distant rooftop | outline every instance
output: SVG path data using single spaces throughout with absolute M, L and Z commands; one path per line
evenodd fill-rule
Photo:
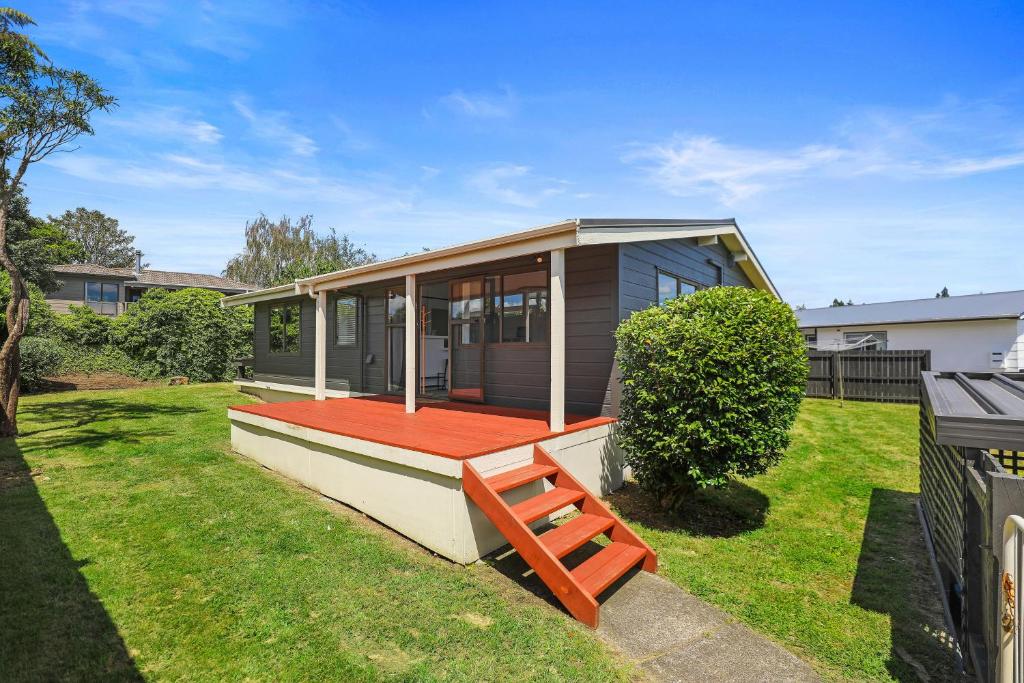
M 52 266 L 52 270 L 57 273 L 76 274 L 120 278 L 131 284 L 150 287 L 195 287 L 233 292 L 245 292 L 255 290 L 256 286 L 243 283 L 224 277 L 206 274 L 143 269 L 137 273 L 131 268 L 113 268 L 92 264 L 64 264 Z
M 809 309 L 795 311 L 801 327 L 819 327 L 965 320 L 1019 318 L 1024 312 L 1024 290 L 899 301 Z

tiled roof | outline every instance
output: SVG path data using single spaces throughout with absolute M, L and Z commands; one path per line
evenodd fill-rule
M 52 266 L 53 272 L 64 273 L 94 275 L 100 276 L 130 278 L 134 278 L 134 271 L 130 268 L 113 268 L 92 264 L 62 264 Z
M 112 268 L 91 264 L 63 264 L 52 266 L 53 271 L 59 273 L 90 275 L 105 277 L 123 278 L 128 284 L 137 284 L 145 286 L 170 287 L 193 287 L 222 290 L 229 290 L 242 292 L 255 290 L 257 287 L 219 276 L 204 274 L 144 269 L 137 275 L 132 268 Z

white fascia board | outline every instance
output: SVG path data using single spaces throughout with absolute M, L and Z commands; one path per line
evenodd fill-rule
M 251 304 L 258 302 L 283 298 L 295 295 L 295 290 L 294 285 L 290 284 L 225 297 L 220 300 L 220 305 L 225 308 L 242 305 Z
M 575 234 L 575 221 L 562 221 L 556 223 L 520 232 L 501 235 L 495 237 L 438 249 L 312 277 L 296 280 L 296 284 L 304 289 L 310 286 L 320 289 L 323 283 L 344 279 L 350 281 L 365 274 L 384 272 L 392 273 L 413 274 L 442 269 L 449 266 L 436 266 L 435 262 L 441 261 L 453 255 L 484 252 L 493 247 L 508 246 L 531 241 L 536 238 L 562 233 Z M 360 280 L 364 282 L 385 279 L 385 276 L 375 276 L 370 280 Z M 522 253 L 529 253 L 528 249 Z
M 578 234 L 578 245 L 589 245 L 612 244 L 647 241 L 706 237 L 720 235 L 734 228 L 730 226 L 719 225 L 704 227 L 643 226 L 614 226 L 604 226 L 580 227 Z
M 400 278 L 470 265 L 533 254 L 541 254 L 555 249 L 576 247 L 577 243 L 575 230 L 570 225 L 570 229 L 511 242 L 453 251 L 446 254 L 435 253 L 431 259 L 420 258 L 413 261 L 398 260 L 392 263 L 386 262 L 376 269 L 359 272 L 353 271 L 344 271 L 331 278 L 325 277 L 314 282 L 298 281 L 296 286 L 311 287 L 316 291 L 338 289 L 385 280 Z

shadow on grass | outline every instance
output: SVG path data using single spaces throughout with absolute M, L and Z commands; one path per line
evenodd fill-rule
M 696 492 L 684 501 L 677 511 L 664 510 L 654 496 L 642 490 L 634 482 L 627 482 L 625 486 L 605 498 L 625 520 L 638 523 L 648 528 L 666 531 L 683 531 L 692 535 L 725 538 L 734 536 L 763 527 L 770 505 L 769 499 L 760 491 L 740 481 L 732 480 L 728 485 L 720 489 L 707 489 Z
M 113 622 L 79 570 L 88 564 L 88 559 L 76 560 L 61 539 L 61 534 L 38 491 L 34 477 L 14 439 L 0 440 L 0 644 L 0 671 L 6 681 L 97 680 L 143 681 Z
M 955 678 L 955 661 L 950 638 L 946 633 L 938 591 L 935 585 L 915 507 L 917 494 L 875 487 L 872 492 L 850 603 L 872 611 L 889 615 L 891 620 L 891 650 L 887 665 L 890 675 L 897 681 L 946 680 L 968 680 Z
M 45 425 L 39 428 L 22 429 L 20 437 L 31 437 L 31 445 L 24 448 L 25 452 L 75 446 L 92 446 L 101 444 L 115 437 L 120 444 L 140 443 L 143 439 L 171 435 L 170 431 L 143 427 L 143 421 L 133 425 L 131 421 L 141 421 L 160 416 L 182 416 L 203 412 L 202 408 L 184 405 L 159 405 L 148 402 L 134 401 L 128 396 L 123 398 L 85 397 L 69 401 L 61 400 L 24 404 L 19 408 L 19 424 L 24 425 L 30 422 Z M 118 427 L 116 431 L 98 428 L 104 422 L 116 422 Z

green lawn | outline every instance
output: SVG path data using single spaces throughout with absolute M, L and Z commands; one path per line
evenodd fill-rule
M 622 680 L 634 671 L 585 629 L 485 566 L 458 568 L 228 451 L 226 406 L 244 400 L 231 385 L 211 385 L 45 395 L 23 399 L 20 438 L 0 445 L 0 680 L 111 679 L 269 680 L 484 679 Z M 680 517 L 668 517 L 631 485 L 610 500 L 660 553 L 661 573 L 808 659 L 826 678 L 840 680 L 946 680 L 952 668 L 914 506 L 917 488 L 917 407 L 806 401 L 784 462 L 767 474 L 697 498 Z
M 510 590 L 483 565 L 464 569 L 438 559 L 228 452 L 228 427 L 224 407 L 244 400 L 230 384 L 44 395 L 22 400 L 21 438 L 0 444 L 0 681 L 182 679 L 195 680 L 525 680 L 618 680 L 632 673 L 592 633 L 541 602 Z
M 917 406 L 896 405 L 806 400 L 795 428 L 792 444 L 782 463 L 767 474 L 700 497 L 678 517 L 665 516 L 632 486 L 611 497 L 611 501 L 659 553 L 660 573 L 697 595 L 717 605 L 812 663 L 825 678 L 837 680 L 946 680 L 952 677 L 953 658 L 945 643 L 943 624 L 915 507 L 918 490 Z

